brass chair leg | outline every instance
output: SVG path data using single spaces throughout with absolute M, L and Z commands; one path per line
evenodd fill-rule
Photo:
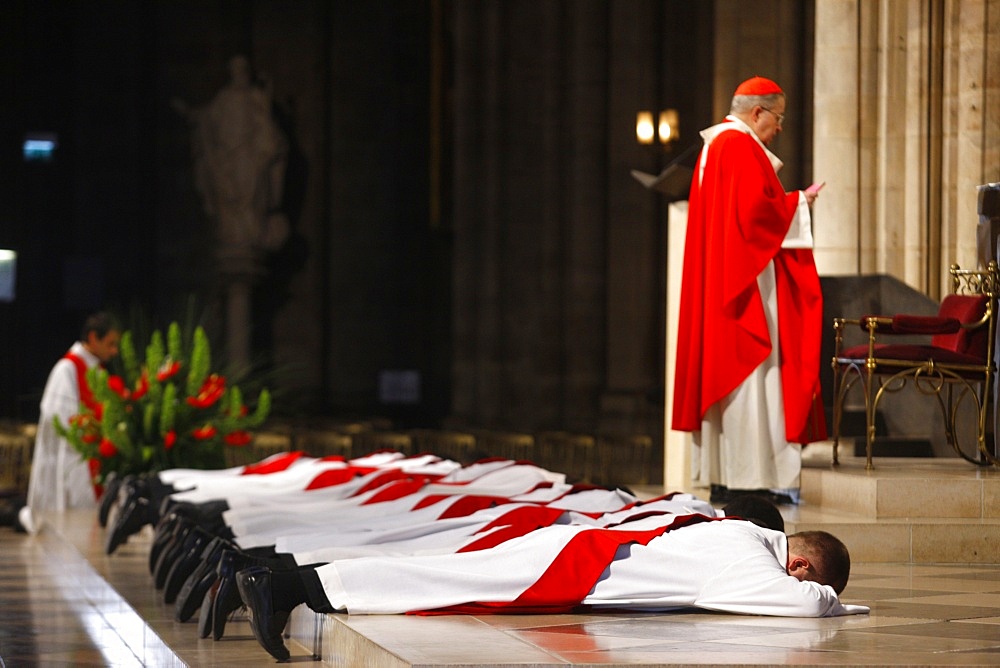
M 865 382 L 865 404 L 866 426 L 866 470 L 870 471 L 874 469 L 873 462 L 873 446 L 875 435 L 875 398 L 873 389 L 874 381 L 874 376 L 871 369 L 869 368 L 866 375 Z
M 842 412 L 842 399 L 841 395 L 843 374 L 839 372 L 836 360 L 834 360 L 833 365 L 834 369 L 833 416 L 833 441 L 832 466 L 839 466 L 839 446 Z

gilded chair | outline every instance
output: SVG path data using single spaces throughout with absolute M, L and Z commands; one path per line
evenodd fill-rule
M 858 319 L 838 318 L 834 320 L 835 350 L 832 362 L 834 383 L 833 406 L 833 463 L 837 466 L 841 424 L 846 395 L 856 383 L 863 389 L 865 414 L 866 468 L 871 470 L 877 411 L 883 399 L 909 387 L 936 400 L 942 411 L 947 441 L 959 456 L 973 464 L 999 466 L 989 419 L 992 414 L 995 379 L 995 352 L 997 304 L 1000 282 L 996 261 L 983 270 L 963 270 L 957 265 L 951 266 L 952 292 L 943 299 L 936 316 L 894 315 L 890 316 L 870 315 Z M 975 413 L 975 448 L 962 436 L 962 417 L 970 414 L 959 410 L 966 400 L 970 400 Z M 846 328 L 858 326 L 867 337 L 866 343 L 845 348 L 844 337 Z M 930 341 L 922 343 L 900 343 L 900 335 L 911 339 L 915 335 Z

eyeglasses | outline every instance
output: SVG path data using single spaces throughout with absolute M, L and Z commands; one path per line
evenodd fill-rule
M 778 125 L 782 125 L 785 118 L 785 114 L 779 114 L 768 108 L 761 107 L 761 109 L 770 113 L 777 119 Z

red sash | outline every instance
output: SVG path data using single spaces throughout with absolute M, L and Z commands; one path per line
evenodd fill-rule
M 549 526 L 562 516 L 566 510 L 544 506 L 524 506 L 512 510 L 499 517 L 476 533 L 480 534 L 492 529 L 496 530 L 460 548 L 457 552 L 471 552 L 490 548 L 517 537 L 523 536 L 536 529 Z
M 71 352 L 67 352 L 63 357 L 73 363 L 77 372 L 77 381 L 80 400 L 87 408 L 99 414 L 101 407 L 99 403 L 94 399 L 93 393 L 86 379 L 88 368 L 85 361 L 79 356 Z
M 304 454 L 304 451 L 293 451 L 272 456 L 256 463 L 244 466 L 240 475 L 263 475 L 280 472 L 287 469 Z
M 63 358 L 72 362 L 76 370 L 78 390 L 80 402 L 100 418 L 102 407 L 96 400 L 86 378 L 88 369 L 86 362 L 80 356 L 68 351 Z M 88 467 L 92 480 L 96 480 L 100 470 L 100 460 L 91 457 L 88 461 Z M 96 499 L 100 500 L 103 495 L 103 485 L 93 481 L 93 487 Z
M 442 476 L 435 474 L 411 474 L 384 484 L 368 499 L 361 505 L 366 505 L 399 499 L 414 494 Z
M 702 522 L 720 519 L 698 514 L 676 516 L 668 525 L 647 530 L 628 531 L 604 529 L 590 529 L 582 531 L 573 536 L 540 577 L 513 601 L 489 601 L 473 602 L 426 611 L 411 613 L 424 615 L 447 614 L 558 614 L 571 612 L 579 607 L 613 559 L 619 547 L 631 543 L 645 544 L 668 531 Z

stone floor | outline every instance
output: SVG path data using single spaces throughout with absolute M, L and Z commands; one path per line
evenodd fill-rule
M 290 625 L 292 661 L 338 666 L 799 665 L 1000 665 L 1000 524 L 1000 471 L 978 470 L 959 462 L 879 462 L 877 471 L 865 472 L 861 462 L 848 459 L 837 472 L 819 466 L 804 475 L 805 503 L 785 513 L 789 530 L 819 527 L 835 528 L 856 556 L 851 581 L 842 597 L 845 602 L 870 605 L 871 615 L 821 619 L 789 619 L 718 614 L 603 614 L 550 616 L 434 617 L 317 615 L 299 607 Z M 233 620 L 221 640 L 199 639 L 194 622 L 179 624 L 152 584 L 147 565 L 149 531 L 134 537 L 111 556 L 104 555 L 104 537 L 93 513 L 73 513 L 54 521 L 35 538 L 0 528 L 0 666 L 254 666 L 274 663 L 254 640 L 245 621 Z M 920 547 L 924 534 L 935 536 L 927 544 L 938 547 Z

